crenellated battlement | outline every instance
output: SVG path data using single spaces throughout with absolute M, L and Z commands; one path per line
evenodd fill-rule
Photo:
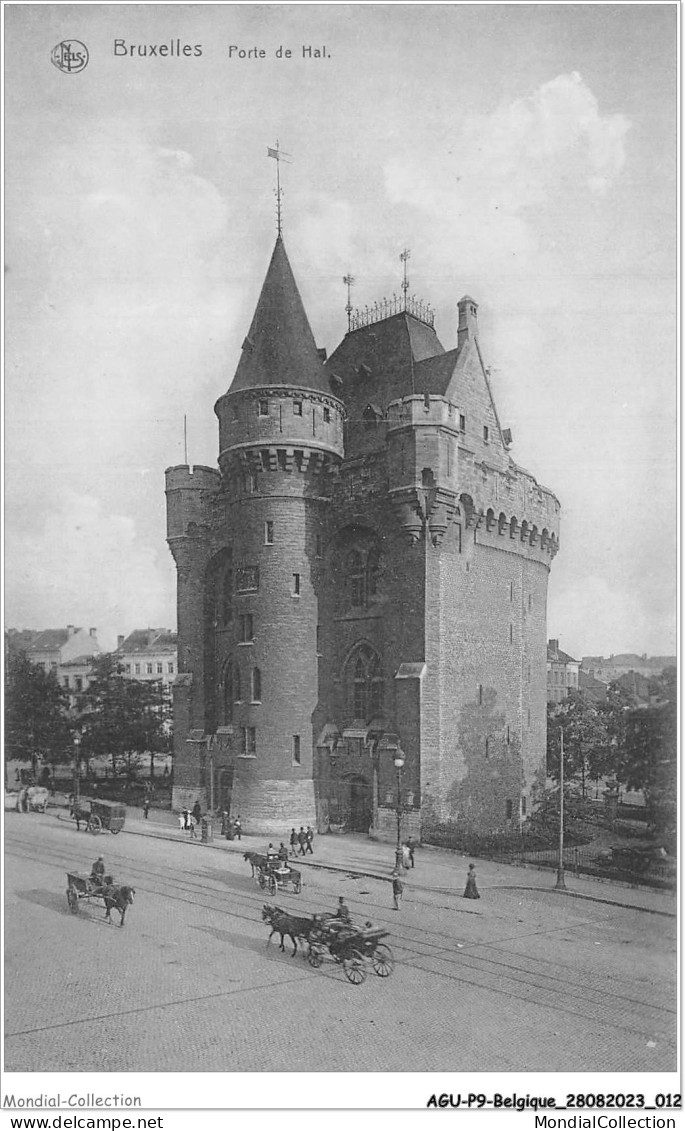
M 220 479 L 219 473 L 216 468 L 212 468 L 205 465 L 186 465 L 174 465 L 166 469 L 165 474 L 166 491 L 179 490 L 207 490 L 214 491 L 219 487 Z

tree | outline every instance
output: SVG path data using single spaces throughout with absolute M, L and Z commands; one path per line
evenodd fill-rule
M 73 754 L 73 725 L 68 716 L 68 695 L 59 685 L 53 673 L 46 673 L 43 668 L 30 662 L 24 653 L 8 654 L 5 673 L 5 755 L 8 760 L 31 760 L 34 777 L 40 760 L 55 763 L 69 762 Z
M 619 777 L 629 789 L 643 790 L 650 823 L 658 835 L 674 837 L 677 823 L 677 712 L 675 700 L 657 706 L 634 709 L 628 716 Z
M 558 781 L 560 776 L 561 735 L 563 730 L 564 764 L 564 777 L 567 782 L 580 782 L 581 798 L 586 799 L 587 780 L 597 780 L 611 772 L 617 757 L 605 719 L 599 707 L 580 692 L 573 692 L 560 704 L 548 703 L 547 732 L 547 774 Z
M 168 745 L 168 711 L 164 708 L 168 701 L 161 697 L 157 681 L 143 682 L 124 677 L 122 665 L 110 654 L 95 659 L 89 686 L 80 699 L 79 727 L 81 734 L 81 750 L 86 757 L 103 756 L 111 757 L 113 772 L 118 773 L 125 772 L 132 779 L 138 764 L 138 756 L 146 751 L 166 749 Z

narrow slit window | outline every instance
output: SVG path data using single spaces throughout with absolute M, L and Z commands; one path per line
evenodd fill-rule
M 272 545 L 274 542 L 274 521 L 265 521 L 265 530 L 264 539 L 266 545 Z
M 293 596 L 300 596 L 300 573 L 293 573 Z
M 292 742 L 292 759 L 295 764 L 301 764 L 301 752 L 300 735 L 294 735 Z

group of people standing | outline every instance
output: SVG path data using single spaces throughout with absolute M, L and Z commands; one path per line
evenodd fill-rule
M 301 826 L 298 834 L 292 827 L 289 840 L 291 856 L 300 855 L 306 855 L 307 852 L 313 854 L 313 846 L 314 832 L 310 825 L 306 830 Z

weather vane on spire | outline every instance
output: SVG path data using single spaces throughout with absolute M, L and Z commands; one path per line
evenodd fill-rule
M 410 250 L 405 248 L 399 257 L 403 264 L 403 276 L 402 289 L 404 293 L 403 302 L 405 312 L 407 308 L 407 295 L 409 284 L 407 273 L 407 262 L 410 257 Z
M 351 327 L 352 306 L 351 301 L 351 288 L 355 282 L 354 277 L 350 274 L 348 274 L 343 277 L 343 282 L 347 287 L 347 304 L 345 308 L 347 314 L 348 324 L 348 332 L 350 331 Z
M 277 161 L 277 186 L 275 192 L 277 200 L 277 233 L 279 237 L 282 235 L 282 210 L 281 203 L 283 192 L 280 182 L 280 164 L 282 160 L 286 163 L 292 163 L 285 159 L 291 155 L 279 149 L 279 141 L 277 139 L 275 148 L 267 147 L 267 156 L 273 158 Z

